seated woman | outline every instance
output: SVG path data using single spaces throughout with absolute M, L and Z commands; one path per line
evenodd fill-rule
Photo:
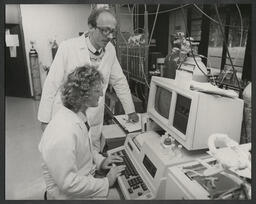
M 99 199 L 108 197 L 109 189 L 113 185 L 117 178 L 126 167 L 123 165 L 111 167 L 113 162 L 122 162 L 122 158 L 117 156 L 110 156 L 106 158 L 93 149 L 90 133 L 89 126 L 86 119 L 86 109 L 89 107 L 97 107 L 99 98 L 103 95 L 102 85 L 103 79 L 101 74 L 95 69 L 89 66 L 83 66 L 75 69 L 68 77 L 62 88 L 62 95 L 63 108 L 58 111 L 45 130 L 39 145 L 39 149 L 41 153 L 43 161 L 42 167 L 46 184 L 48 199 L 90 199 L 95 198 Z M 110 169 L 106 177 L 100 178 L 96 178 L 95 173 L 96 169 Z

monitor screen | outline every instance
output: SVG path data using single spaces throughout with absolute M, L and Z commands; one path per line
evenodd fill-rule
M 175 110 L 174 115 L 173 127 L 174 127 L 184 134 L 185 136 L 186 134 L 187 128 L 189 116 L 190 109 L 191 103 L 191 99 L 186 97 L 179 94 L 178 93 L 177 97 Z
M 156 89 L 155 101 L 154 106 L 155 110 L 163 117 L 167 119 L 168 119 L 169 115 L 170 108 L 172 95 L 172 92 L 169 91 L 159 86 L 157 86 Z

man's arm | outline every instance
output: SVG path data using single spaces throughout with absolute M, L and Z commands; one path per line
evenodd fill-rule
M 51 66 L 48 74 L 44 83 L 41 99 L 39 106 L 38 115 L 38 120 L 44 123 L 48 123 L 51 119 L 54 100 L 59 89 L 63 81 L 64 75 L 66 57 L 66 50 L 64 44 L 62 43 L 59 47 L 53 62 Z
M 131 94 L 129 86 L 126 78 L 124 74 L 116 56 L 113 64 L 112 67 L 110 75 L 110 79 L 109 81 L 115 90 L 116 93 L 121 102 L 126 114 L 128 114 L 135 113 L 135 109 Z

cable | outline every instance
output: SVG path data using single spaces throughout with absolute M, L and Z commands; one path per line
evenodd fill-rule
M 219 22 L 211 17 L 203 11 L 195 4 L 193 4 L 194 8 L 195 6 L 197 10 L 204 15 L 209 19 L 217 24 L 219 24 Z M 238 28 L 236 27 L 240 28 L 240 26 L 227 25 L 223 25 L 226 27 L 229 27 Z
M 240 38 L 239 47 L 242 47 L 243 31 L 243 20 L 240 9 L 238 5 L 239 4 L 236 4 L 236 8 L 237 8 L 239 14 L 240 20 L 241 32 L 240 30 L 241 33 Z M 241 50 L 240 48 L 236 55 L 234 62 L 235 65 L 236 63 L 236 62 L 238 58 L 239 54 L 240 56 Z
M 144 101 L 146 99 L 144 93 L 143 95 L 144 90 L 143 89 L 142 84 L 139 84 L 141 91 L 141 95 Z
M 193 52 L 192 45 L 190 38 L 190 37 L 188 39 L 188 40 L 190 44 L 191 52 L 193 58 L 196 64 L 196 65 L 199 69 L 207 78 L 211 83 L 211 80 L 207 74 L 205 73 L 204 72 L 200 67 L 197 62 L 195 58 L 195 56 Z M 180 9 L 182 10 L 183 15 L 182 15 L 184 22 L 186 30 L 188 33 L 189 37 L 190 35 L 190 32 L 189 34 L 188 29 L 186 21 L 184 16 L 185 16 L 184 8 Z
M 212 68 L 210 61 L 211 60 L 207 57 L 203 55 L 198 55 L 199 57 L 207 59 L 207 61 L 209 64 L 210 68 Z M 213 80 L 213 84 L 216 85 L 216 83 L 213 75 L 211 71 L 210 72 L 211 76 Z
M 144 69 L 142 59 L 140 56 L 139 60 L 140 58 L 139 62 L 140 61 L 142 71 L 144 78 L 146 84 L 149 89 L 150 87 L 148 83 Z
M 156 21 L 158 16 L 158 12 L 160 7 L 160 4 L 158 4 L 157 10 L 154 21 L 151 33 L 148 44 L 150 45 L 152 38 L 155 26 Z
M 171 9 L 167 10 L 159 11 L 158 14 L 166 13 L 169 12 L 181 9 L 181 8 L 186 7 L 190 5 L 193 5 L 191 4 L 185 4 L 185 5 Z M 120 13 L 120 15 L 129 15 L 131 14 L 124 13 Z M 148 15 L 154 15 L 157 13 L 148 13 Z M 145 14 L 141 14 L 137 13 L 139 14 L 132 14 L 135 15 L 143 15 Z
M 240 20 L 241 31 L 240 42 L 240 48 L 242 45 L 243 31 L 243 20 L 240 9 L 237 3 L 236 6 L 239 14 Z
M 224 45 L 227 51 L 228 56 L 233 70 L 233 74 L 234 74 L 238 84 L 239 90 L 240 92 L 242 89 L 240 85 L 240 83 L 237 77 L 235 68 L 234 67 L 230 54 L 228 48 L 225 37 L 221 21 L 217 6 L 215 3 L 214 7 L 215 5 L 215 10 L 219 21 L 220 27 L 221 32 L 222 34 Z

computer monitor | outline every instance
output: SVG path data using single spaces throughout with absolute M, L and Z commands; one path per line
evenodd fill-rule
M 160 86 L 158 86 L 156 87 L 155 102 L 154 107 L 157 112 L 163 117 L 167 119 L 169 118 L 170 103 L 171 103 L 172 92 L 169 91 Z
M 236 98 L 231 98 L 218 96 L 199 92 L 180 87 L 175 80 L 166 78 L 153 76 L 151 80 L 147 111 L 149 116 L 154 122 L 168 133 L 188 150 L 195 150 L 208 148 L 207 142 L 210 135 L 214 133 L 222 133 L 226 134 L 231 138 L 240 143 L 240 139 L 243 111 L 243 100 Z

